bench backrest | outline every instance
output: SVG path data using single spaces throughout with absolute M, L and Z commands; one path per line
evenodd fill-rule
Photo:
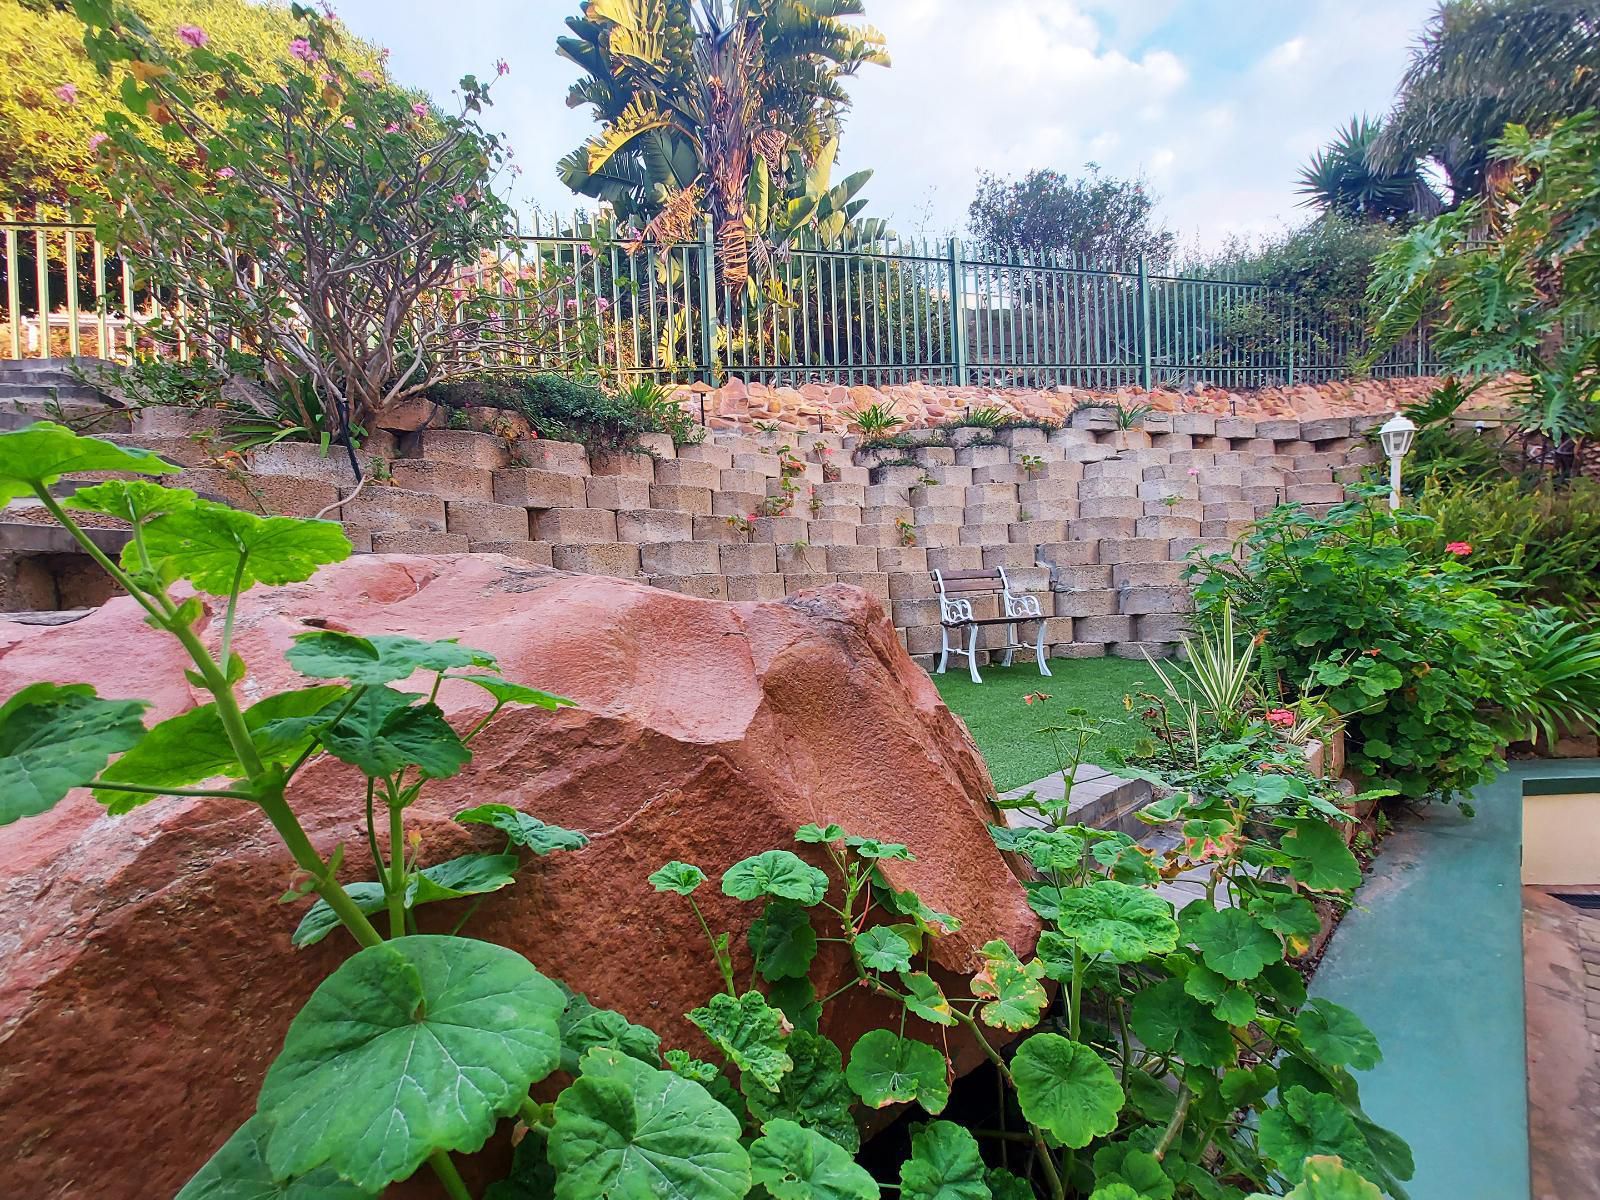
M 936 587 L 941 607 L 941 621 L 948 624 L 975 620 L 969 597 L 999 592 L 1002 602 L 1002 619 L 1036 619 L 1044 616 L 1038 597 L 1026 593 L 1013 591 L 1003 567 L 995 569 L 944 571 L 934 569 L 930 573 Z

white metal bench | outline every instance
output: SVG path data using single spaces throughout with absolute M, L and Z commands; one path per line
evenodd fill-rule
M 967 657 L 972 682 L 982 684 L 976 664 L 976 645 L 979 627 L 989 625 L 1007 625 L 1007 637 L 1003 665 L 1011 666 L 1015 650 L 1031 648 L 1018 640 L 1018 623 L 1036 621 L 1036 635 L 1032 646 L 1041 675 L 1052 675 L 1045 661 L 1044 644 L 1047 620 L 1037 596 L 1013 591 L 1003 568 L 988 570 L 930 571 L 940 600 L 942 649 L 936 673 L 944 673 L 951 654 Z M 999 594 L 1002 616 L 980 619 L 975 616 L 971 601 L 974 596 Z M 967 631 L 965 648 L 960 644 L 962 630 Z M 956 636 L 956 645 L 951 644 L 952 630 Z

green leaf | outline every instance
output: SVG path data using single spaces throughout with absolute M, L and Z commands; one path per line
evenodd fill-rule
M 1353 1011 L 1318 996 L 1297 1015 L 1296 1025 L 1301 1041 L 1307 1050 L 1331 1066 L 1347 1066 L 1369 1071 L 1383 1059 L 1376 1038 Z
M 772 982 L 769 988 L 769 1001 L 781 1010 L 797 1030 L 805 1030 L 813 1033 L 817 1032 L 821 1014 L 821 1004 L 808 977 L 782 979 Z
M 1115 1129 L 1126 1096 L 1111 1069 L 1092 1048 L 1054 1033 L 1037 1033 L 1027 1039 L 1015 1055 L 1011 1068 L 1019 1104 L 1025 1117 L 1068 1147 L 1079 1148 Z
M 852 1113 L 855 1097 L 844 1074 L 840 1049 L 831 1040 L 813 1032 L 797 1029 L 789 1035 L 787 1050 L 793 1061 L 793 1070 L 783 1075 L 776 1094 L 759 1086 L 745 1088 L 750 1111 L 760 1121 L 784 1118 L 816 1131 L 854 1153 L 860 1147 L 860 1134 Z
M 1143 990 L 1134 997 L 1130 1013 L 1131 1024 L 1140 1041 L 1153 1050 L 1163 1053 L 1175 1053 L 1188 1064 L 1220 1068 L 1234 1061 L 1234 1043 L 1227 1025 L 1215 1017 L 1207 1006 L 1185 992 L 1183 980 L 1171 978 Z
M 740 1070 L 748 1073 L 769 1090 L 777 1091 L 783 1075 L 794 1068 L 785 1046 L 787 1036 L 783 1014 L 769 1005 L 760 993 L 751 991 L 737 998 L 722 992 L 713 996 L 706 1006 L 691 1011 L 686 1017 Z
M 875 894 L 885 906 L 895 913 L 912 918 L 925 932 L 938 933 L 953 933 L 961 929 L 961 921 L 949 914 L 933 909 L 914 891 L 897 891 L 884 885 Z M 882 877 L 874 874 L 874 884 L 883 885 Z
M 749 1147 L 753 1183 L 765 1187 L 774 1200 L 878 1200 L 880 1189 L 869 1173 L 855 1162 L 850 1152 L 815 1131 L 785 1119 L 766 1120 L 762 1135 Z
M 407 879 L 406 907 L 488 893 L 515 883 L 515 872 L 520 864 L 515 855 L 467 854 L 421 870 Z
M 914 861 L 915 857 L 904 844 L 883 842 L 876 839 L 855 837 L 846 837 L 846 846 L 862 859 L 873 860 L 885 860 Z
M 1337 1157 L 1315 1156 L 1307 1159 L 1303 1165 L 1301 1181 L 1280 1200 L 1383 1200 L 1383 1195 L 1379 1188 L 1366 1180 L 1356 1171 L 1347 1166 Z M 1279 1200 L 1279 1198 L 1257 1193 L 1251 1200 Z
M 86 684 L 62 685 L 43 682 L 29 685 L 0 705 L 0 826 L 48 811 L 72 789 L 88 785 L 114 754 L 132 748 L 146 732 L 140 717 L 148 702 L 139 700 L 113 700 L 97 697 L 94 688 Z
M 989 1189 L 993 1200 L 1036 1200 L 1036 1195 L 1030 1183 L 1009 1171 L 1001 1169 L 990 1169 L 985 1172 L 985 1182 Z
M 185 489 L 167 487 L 144 480 L 110 480 L 88 487 L 84 487 L 62 500 L 63 507 L 75 510 L 102 512 L 137 525 L 158 515 L 188 507 L 197 498 L 195 492 Z
M 422 697 L 384 687 L 370 687 L 340 720 L 322 733 L 324 750 L 370 776 L 383 777 L 396 773 L 406 766 L 415 766 L 426 778 L 447 778 L 457 773 L 472 757 L 435 703 L 412 704 Z
M 1335 1155 L 1364 1175 L 1375 1171 L 1376 1165 L 1366 1142 L 1352 1115 L 1335 1096 L 1311 1092 L 1301 1086 L 1293 1086 L 1283 1095 L 1281 1104 L 1262 1113 L 1259 1124 L 1259 1150 L 1292 1183 L 1302 1182 L 1307 1158 L 1322 1155 Z
M 556 1200 L 658 1200 L 663 1196 L 693 1197 L 697 1200 L 740 1200 L 751 1188 L 750 1158 L 740 1143 L 741 1121 L 699 1084 L 668 1070 L 654 1069 L 615 1050 L 597 1046 L 582 1057 L 579 1077 L 558 1096 L 549 1142 L 550 1159 L 557 1169 Z
M 933 1046 L 915 1039 L 902 1037 L 887 1029 L 874 1029 L 862 1036 L 853 1046 L 845 1075 L 852 1089 L 871 1108 L 884 1108 L 891 1104 L 918 1101 L 926 1112 L 937 1115 L 949 1100 L 948 1065 L 943 1055 Z
M 351 545 L 338 523 L 280 516 L 262 517 L 207 500 L 196 500 L 190 506 L 154 519 L 144 527 L 143 543 L 152 565 L 164 580 L 187 579 L 200 591 L 218 595 L 230 595 L 236 579 L 241 592 L 258 584 L 281 585 L 308 580 L 319 567 L 348 558 Z M 124 568 L 138 567 L 137 546 L 130 542 L 123 552 Z
M 1170 903 L 1152 891 L 1111 880 L 1100 880 L 1086 887 L 1062 889 L 1057 924 L 1061 935 L 1076 940 L 1081 950 L 1090 955 L 1104 955 L 1114 963 L 1133 963 L 1175 950 L 1179 932 Z M 1049 966 L 1050 957 L 1041 938 L 1040 954 Z M 1065 978 L 1052 972 L 1052 978 Z
M 1204 911 L 1193 924 L 1191 935 L 1207 966 L 1234 981 L 1254 979 L 1268 965 L 1283 959 L 1283 945 L 1277 936 L 1265 928 L 1245 911 L 1234 907 Z
M 404 680 L 419 670 L 442 672 L 465 666 L 494 666 L 495 660 L 490 654 L 462 646 L 452 640 L 427 641 L 400 635 L 374 635 L 367 638 L 331 630 L 315 630 L 296 636 L 294 645 L 286 652 L 286 659 L 299 673 L 317 678 L 346 679 L 355 684 L 379 685 Z
M 23 429 L 0 433 L 0 504 L 32 493 L 35 486 L 46 487 L 65 475 L 96 471 L 131 472 L 150 475 L 174 473 L 182 469 L 145 450 L 123 448 L 102 440 L 81 436 L 64 426 L 50 422 L 37 422 Z
M 1220 974 L 1201 964 L 1194 964 L 1183 978 L 1184 992 L 1210 1007 L 1214 1014 L 1228 1025 L 1243 1026 L 1257 1016 L 1254 997 L 1246 990 L 1230 982 Z
M 735 863 L 723 876 L 721 885 L 723 893 L 736 899 L 748 901 L 767 896 L 793 901 L 808 907 L 819 903 L 827 891 L 827 875 L 806 863 L 793 853 L 785 850 L 770 850 Z
M 907 971 L 911 968 L 912 947 L 902 936 L 888 927 L 877 926 L 864 931 L 853 940 L 853 950 L 862 966 L 869 970 L 888 972 Z
M 949 1001 L 937 984 L 930 976 L 924 973 L 903 972 L 899 978 L 907 993 L 905 1006 L 912 1014 L 930 1022 L 944 1026 L 954 1026 L 957 1022 Z
M 620 1012 L 595 1006 L 583 994 L 573 994 L 559 1021 L 563 1070 L 576 1074 L 583 1054 L 597 1046 L 608 1047 L 655 1068 L 661 1061 L 659 1036 L 646 1027 L 631 1023 Z
M 1280 849 L 1293 860 L 1291 870 L 1296 880 L 1306 888 L 1322 891 L 1352 891 L 1361 883 L 1360 865 L 1337 830 L 1325 822 L 1314 817 L 1288 822 L 1291 831 L 1281 839 Z
M 769 981 L 806 977 L 817 952 L 817 937 L 804 908 L 787 901 L 769 901 L 748 932 L 747 941 L 761 977 Z
M 575 706 L 575 701 L 520 684 L 505 680 L 495 675 L 476 673 L 449 676 L 472 683 L 486 691 L 500 704 L 511 704 L 538 707 L 553 711 L 562 707 Z
M 370 1193 L 342 1180 L 327 1166 L 294 1180 L 278 1181 L 268 1169 L 265 1156 L 270 1127 L 258 1116 L 251 1116 L 224 1144 L 180 1191 L 174 1200 L 368 1200 Z
M 483 1200 L 551 1200 L 556 1184 L 556 1173 L 548 1158 L 548 1142 L 544 1136 L 524 1136 L 514 1149 L 510 1174 L 504 1179 L 490 1184 L 483 1194 Z
M 1251 915 L 1263 926 L 1290 941 L 1302 951 L 1321 929 L 1321 919 L 1314 905 L 1304 897 L 1288 893 L 1270 893 L 1250 899 L 1246 907 Z
M 1226 1070 L 1221 1080 L 1220 1093 L 1224 1101 L 1233 1108 L 1253 1106 L 1270 1094 L 1277 1085 L 1278 1075 L 1274 1068 L 1265 1064 L 1260 1064 L 1248 1069 L 1239 1068 Z
M 1039 980 L 1044 974 L 1044 965 L 1036 958 L 1024 964 L 1002 939 L 993 939 L 980 949 L 984 964 L 972 980 L 973 996 L 992 999 L 981 1010 L 981 1018 L 987 1024 L 1016 1033 L 1037 1024 L 1049 999 Z
M 1095 1191 L 1090 1195 L 1089 1200 L 1150 1200 L 1150 1198 L 1142 1195 L 1130 1185 L 1120 1180 L 1114 1180 L 1106 1184 L 1096 1187 Z
M 1257 985 L 1288 1008 L 1297 1008 L 1305 1002 L 1306 992 L 1304 980 L 1295 968 L 1286 963 L 1277 963 L 1265 968 Z
M 456 813 L 455 820 L 460 823 L 487 825 L 506 835 L 513 844 L 532 851 L 540 856 L 559 850 L 579 850 L 588 845 L 589 839 L 584 834 L 546 823 L 506 804 L 489 803 Z
M 152 787 L 179 788 L 217 777 L 239 778 L 245 774 L 214 704 L 207 704 L 186 711 L 151 728 L 138 743 L 99 776 L 106 783 L 137 783 Z M 333 684 L 272 695 L 247 709 L 243 715 L 253 745 L 264 763 L 288 764 L 296 760 L 314 740 L 316 728 L 334 716 L 334 703 L 346 696 L 346 689 Z M 96 787 L 94 795 L 113 814 L 122 814 L 155 798 L 152 794 L 119 790 L 113 787 Z
M 1115 1184 L 1127 1187 L 1141 1200 L 1173 1200 L 1175 1185 L 1153 1153 L 1126 1142 L 1117 1142 L 1104 1145 L 1096 1151 L 1093 1160 L 1097 1190 Z
M 282 1052 L 269 1069 L 258 1100 L 258 1113 L 272 1127 L 267 1164 L 278 1178 L 301 1175 L 326 1165 L 368 1192 L 407 1177 L 436 1149 L 472 1152 L 484 1145 L 499 1119 L 517 1112 L 531 1085 L 559 1064 L 558 1020 L 566 997 L 519 954 L 492 944 L 456 937 L 417 935 L 362 949 L 323 981 L 290 1026 Z
M 699 867 L 676 860 L 666 864 L 650 874 L 647 878 L 657 892 L 672 892 L 689 897 L 706 879 L 705 874 Z
M 914 1130 L 912 1137 L 912 1155 L 901 1165 L 901 1200 L 991 1200 L 991 1193 L 985 1181 L 985 1170 L 976 1140 L 966 1129 L 950 1121 L 935 1121 Z
M 794 836 L 796 841 L 809 844 L 823 844 L 843 840 L 848 836 L 841 826 L 831 823 L 825 826 L 819 826 L 815 824 L 806 824 L 799 828 Z

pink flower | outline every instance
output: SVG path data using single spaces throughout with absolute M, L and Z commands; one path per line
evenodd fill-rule
M 1198 468 L 1192 467 L 1188 469 L 1188 475 L 1193 476 L 1197 476 L 1199 472 Z
M 367 83 L 376 83 L 376 75 L 372 71 L 363 69 L 356 73 L 358 79 Z
M 311 46 L 308 40 L 304 38 L 296 38 L 291 41 L 289 48 L 291 55 L 308 64 L 317 61 L 319 56 Z
M 458 301 L 464 299 L 465 292 L 460 288 L 453 288 L 451 292 L 453 298 Z
M 78 91 L 75 85 L 71 83 L 64 83 L 54 89 L 54 95 L 59 99 L 68 104 L 76 104 L 79 98 Z
M 192 48 L 202 48 L 208 43 L 208 36 L 204 30 L 197 26 L 191 25 L 178 26 L 177 33 L 178 38 Z
M 386 47 L 381 48 L 379 53 L 380 61 L 385 63 L 389 60 L 391 53 L 390 49 Z
M 503 76 L 509 72 L 509 66 L 505 59 L 498 59 L 495 64 L 497 75 Z
M 411 110 L 418 118 L 422 118 L 428 116 L 428 110 L 426 105 L 420 101 L 411 105 Z
M 468 204 L 467 197 L 461 193 L 456 193 L 451 197 L 450 204 L 457 209 L 465 209 Z
M 576 311 L 579 301 L 575 298 L 571 298 L 566 301 L 565 307 L 566 307 L 568 311 Z
M 103 144 L 108 140 L 108 135 L 98 132 L 90 136 L 87 143 L 89 151 L 93 153 Z
M 1470 543 L 1459 541 L 1447 543 L 1445 549 L 1447 553 L 1457 557 L 1465 557 L 1469 555 L 1473 552 L 1473 548 Z
M 588 244 L 582 244 L 577 248 L 581 257 L 588 257 L 592 256 L 594 252 L 592 246 Z
M 235 170 L 230 167 L 223 167 L 216 171 L 216 177 L 223 180 L 232 179 L 235 175 Z
M 392 134 L 400 132 L 401 126 L 395 122 L 390 122 L 385 126 L 384 131 L 387 134 Z
M 1266 712 L 1265 719 L 1271 725 L 1281 728 L 1292 727 L 1296 720 L 1294 713 L 1286 709 L 1273 709 Z
M 605 313 L 611 306 L 611 302 L 606 297 L 599 297 L 596 302 L 596 307 L 599 313 Z
M 348 129 L 355 129 L 357 124 L 355 118 L 347 115 L 342 120 L 343 126 Z

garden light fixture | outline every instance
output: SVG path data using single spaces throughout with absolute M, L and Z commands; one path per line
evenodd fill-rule
M 1416 434 L 1416 425 L 1402 414 L 1397 413 L 1379 429 L 1379 436 L 1382 447 L 1388 457 L 1390 466 L 1390 510 L 1396 510 L 1400 507 L 1401 461 L 1412 445 Z

